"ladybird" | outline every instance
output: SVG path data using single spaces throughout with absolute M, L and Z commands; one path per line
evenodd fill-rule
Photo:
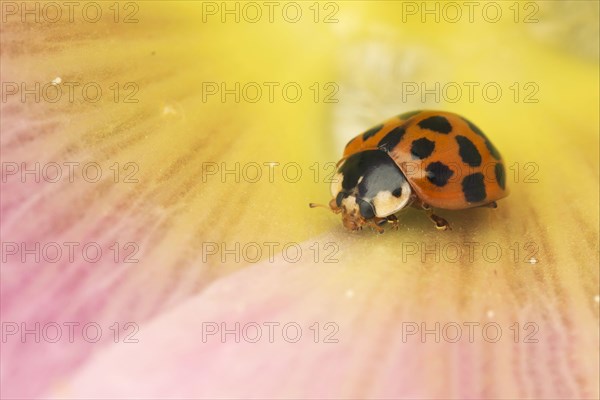
M 343 226 L 353 232 L 367 226 L 383 234 L 382 224 L 390 223 L 394 229 L 398 229 L 398 218 L 394 215 L 408 206 L 423 210 L 438 229 L 445 230 L 451 227 L 446 220 L 434 214 L 432 208 L 456 210 L 478 207 L 497 207 L 496 201 L 508 195 L 504 163 L 498 150 L 480 129 L 467 119 L 451 112 L 424 110 L 404 113 L 389 119 L 353 138 L 345 147 L 342 159 L 338 163 L 331 189 L 333 197 L 328 206 L 310 203 L 310 207 L 324 206 L 337 214 L 341 213 Z

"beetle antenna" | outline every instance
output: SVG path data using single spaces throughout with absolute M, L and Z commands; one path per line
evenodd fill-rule
M 342 209 L 336 206 L 335 199 L 334 199 L 327 205 L 316 203 L 309 203 L 309 207 L 312 208 L 321 207 L 327 209 L 332 212 L 336 214 L 342 212 Z

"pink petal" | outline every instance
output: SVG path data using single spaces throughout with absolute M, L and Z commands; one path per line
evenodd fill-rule
M 137 344 L 114 343 L 88 361 L 80 373 L 57 388 L 54 396 L 61 398 L 458 398 L 593 398 L 597 393 L 594 368 L 587 369 L 580 361 L 590 367 L 597 358 L 593 341 L 563 329 L 565 314 L 558 318 L 543 303 L 513 315 L 499 303 L 495 315 L 487 315 L 483 304 L 469 303 L 462 311 L 454 307 L 456 296 L 445 290 L 441 281 L 422 282 L 412 267 L 372 265 L 363 268 L 351 267 L 347 262 L 368 246 L 355 245 L 356 254 L 339 254 L 339 263 L 314 263 L 310 255 L 297 263 L 288 263 L 280 257 L 273 263 L 263 262 L 217 281 L 203 292 L 156 319 L 140 326 Z M 402 295 L 416 285 L 421 285 L 423 294 L 416 293 L 416 302 L 432 295 L 448 296 L 448 302 L 437 302 L 436 308 L 424 303 L 419 310 L 412 300 Z M 296 344 L 287 342 L 295 335 L 292 327 L 284 336 L 283 325 L 292 323 L 300 325 L 303 333 Z M 590 346 L 589 358 L 575 361 L 568 354 L 577 353 L 581 358 L 583 346 Z M 339 236 L 331 235 L 318 238 L 317 243 L 339 243 Z M 278 323 L 270 343 L 267 322 Z M 239 344 L 233 332 L 221 337 L 222 325 L 239 334 Z M 256 323 L 261 327 L 262 336 L 254 343 Z M 326 343 L 325 333 L 330 333 L 337 343 Z M 312 242 L 303 243 L 303 250 L 309 255 Z M 340 330 L 323 330 L 328 321 Z M 315 344 L 314 328 L 317 321 L 320 334 Z M 519 337 L 515 338 L 514 322 L 519 322 Z M 409 329 L 416 326 L 420 332 L 412 335 Z M 461 327 L 460 337 L 456 339 L 456 325 Z M 532 329 L 523 329 L 527 322 L 533 322 Z M 421 337 L 423 327 L 432 331 Z M 569 324 L 584 321 L 576 317 Z M 469 331 L 469 322 L 473 328 L 472 337 Z M 594 329 L 588 320 L 587 329 Z

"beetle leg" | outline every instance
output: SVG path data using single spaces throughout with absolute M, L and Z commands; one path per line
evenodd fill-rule
M 384 229 L 379 226 L 375 220 L 368 220 L 367 222 L 366 220 L 366 225 L 367 225 L 378 232 L 379 234 L 383 234 L 384 233 Z
M 434 222 L 435 225 L 438 230 L 451 230 L 450 224 L 443 218 L 433 213 L 431 206 L 421 201 L 413 203 L 413 207 L 423 210 L 426 214 L 429 219 Z
M 397 230 L 399 229 L 399 223 L 398 218 L 394 215 L 393 214 L 387 217 L 386 218 L 388 223 L 392 224 L 392 229 Z
M 433 213 L 433 209 L 429 208 L 424 210 L 427 216 L 430 220 L 434 222 L 435 225 L 438 230 L 451 230 L 451 228 L 448 222 L 443 218 Z

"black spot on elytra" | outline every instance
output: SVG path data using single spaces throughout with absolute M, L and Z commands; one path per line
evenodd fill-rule
M 362 136 L 363 141 L 365 141 L 372 137 L 373 136 L 383 128 L 383 124 L 380 124 L 376 126 L 371 128 L 363 133 Z
M 489 140 L 485 134 L 474 124 L 466 118 L 462 118 L 468 125 L 471 130 L 478 135 L 484 139 L 485 143 L 486 146 L 490 153 L 495 159 L 500 160 L 501 156 L 497 149 L 495 147 Z
M 499 152 L 495 147 L 490 141 L 486 139 L 485 143 L 487 148 L 495 159 L 500 160 L 501 158 L 501 156 Z
M 366 219 L 370 219 L 374 217 L 375 213 L 372 205 L 368 202 L 362 199 L 358 198 L 357 197 L 357 202 L 359 206 L 359 210 L 361 215 Z
M 459 148 L 459 154 L 463 162 L 473 167 L 481 165 L 482 158 L 479 152 L 473 142 L 464 136 L 458 135 L 455 138 L 458 144 Z
M 429 164 L 426 168 L 427 175 L 427 179 L 433 184 L 437 186 L 441 187 L 445 186 L 450 178 L 454 173 L 449 167 L 444 164 L 440 162 L 434 162 Z
M 396 188 L 392 193 L 393 196 L 397 198 L 401 197 L 402 193 L 402 188 L 400 187 L 398 188 Z
M 452 131 L 452 127 L 449 121 L 445 117 L 439 116 L 432 116 L 421 121 L 417 124 L 423 129 L 427 129 L 438 133 L 447 134 Z
M 418 110 L 416 111 L 412 111 L 403 113 L 397 116 L 401 119 L 404 120 L 405 120 L 410 118 L 415 115 L 419 114 L 421 111 L 422 110 Z
M 426 138 L 419 138 L 421 139 L 414 140 L 411 145 L 411 153 L 414 158 L 424 159 L 431 155 L 435 147 L 435 142 L 431 141 Z
M 479 173 L 475 173 L 466 176 L 462 182 L 462 188 L 465 198 L 467 202 L 478 202 L 483 201 L 486 197 L 486 192 L 485 187 L 484 178 L 483 174 Z
M 504 167 L 501 163 L 497 163 L 495 166 L 495 172 L 496 180 L 501 188 L 504 190 L 505 188 L 505 171 Z
M 404 126 L 398 126 L 388 133 L 382 138 L 378 144 L 379 148 L 384 151 L 389 152 L 400 142 L 405 134 L 405 130 Z

